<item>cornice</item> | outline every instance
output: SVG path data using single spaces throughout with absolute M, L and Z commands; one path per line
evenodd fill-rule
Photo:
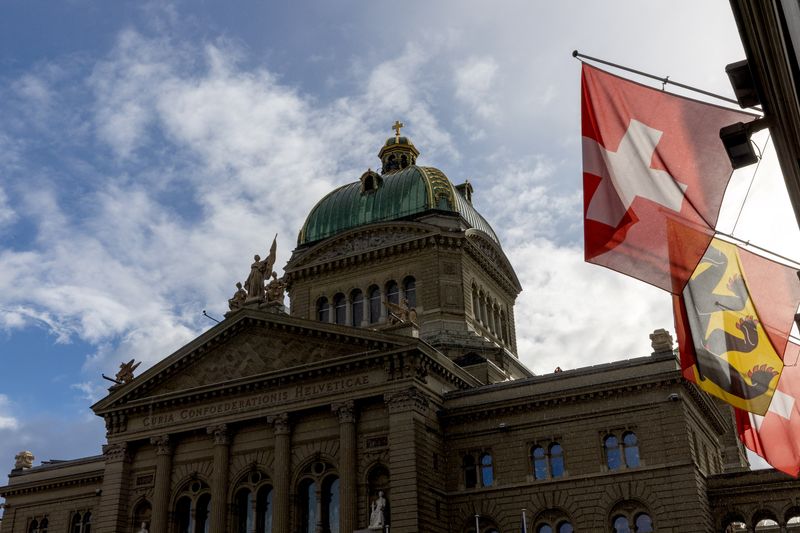
M 0 497 L 4 498 L 54 489 L 73 486 L 101 483 L 104 476 L 104 469 L 102 468 L 89 472 L 67 476 L 39 480 L 19 483 L 3 487 L 0 487 Z
M 540 394 L 536 394 L 513 398 L 500 398 L 492 402 L 448 409 L 446 397 L 444 409 L 439 413 L 443 423 L 449 425 L 513 414 L 527 412 L 533 409 L 545 408 L 618 396 L 622 393 L 639 391 L 647 389 L 664 388 L 678 384 L 682 379 L 678 371 L 671 371 L 667 374 L 639 376 L 628 379 L 598 383 L 570 389 L 563 389 L 550 391 Z M 528 381 L 529 378 L 517 381 Z
M 189 366 L 205 354 L 245 328 L 256 326 L 288 333 L 321 339 L 338 341 L 366 348 L 362 353 L 410 344 L 411 339 L 401 336 L 364 329 L 357 329 L 311 321 L 287 315 L 243 308 L 172 354 L 131 382 L 115 390 L 107 397 L 91 406 L 95 413 L 101 415 L 130 402 L 129 398 L 133 395 L 139 397 Z

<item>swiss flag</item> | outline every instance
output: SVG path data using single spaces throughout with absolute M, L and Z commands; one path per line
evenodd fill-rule
M 674 95 L 638 84 L 584 64 L 582 72 L 582 128 L 583 144 L 585 257 L 587 261 L 616 270 L 676 294 L 680 293 L 712 238 L 722 200 L 732 168 L 719 136 L 720 128 L 738 122 L 750 122 L 754 116 Z
M 795 477 L 800 473 L 800 365 L 800 345 L 790 342 L 784 355 L 784 368 L 768 411 L 763 417 L 735 408 L 739 439 L 751 450 L 762 457 L 775 468 Z

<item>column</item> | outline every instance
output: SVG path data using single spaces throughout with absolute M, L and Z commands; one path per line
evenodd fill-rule
M 149 529 L 152 533 L 167 533 L 168 529 L 168 523 L 172 467 L 173 449 L 170 442 L 169 435 L 163 435 L 161 436 L 151 437 L 150 443 L 156 447 L 156 468 L 152 506 L 152 512 L 151 523 Z
M 331 409 L 338 415 L 340 432 L 339 463 L 340 485 L 340 531 L 350 533 L 357 527 L 357 442 L 354 404 L 352 400 L 333 404 Z
M 428 399 L 414 387 L 409 388 L 384 395 L 389 417 L 389 459 L 390 481 L 390 525 L 392 533 L 416 533 L 421 530 L 418 517 L 419 505 L 419 484 L 417 468 L 416 425 L 417 412 L 424 412 L 428 405 Z
M 273 521 L 273 530 L 277 533 L 288 533 L 290 529 L 290 497 L 291 455 L 291 430 L 288 413 L 284 413 L 267 417 L 268 423 L 274 427 L 274 476 Z
M 210 531 L 215 532 L 227 531 L 228 506 L 227 497 L 228 491 L 229 457 L 229 444 L 228 429 L 226 423 L 207 428 L 207 433 L 213 437 L 213 471 L 211 493 L 211 514 Z
M 106 462 L 103 481 L 100 508 L 95 528 L 96 533 L 115 533 L 126 530 L 128 524 L 128 514 L 127 505 L 129 498 L 130 458 L 128 451 L 128 446 L 126 442 L 103 445 L 103 452 Z

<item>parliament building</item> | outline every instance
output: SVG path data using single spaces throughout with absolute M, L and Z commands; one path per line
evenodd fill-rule
M 651 335 L 653 352 L 634 359 L 536 375 L 518 360 L 514 304 L 522 287 L 491 226 L 473 207 L 471 183 L 455 184 L 438 168 L 417 166 L 418 149 L 398 129 L 379 150 L 380 172 L 370 170 L 322 198 L 308 215 L 282 277 L 273 274 L 274 254 L 254 261 L 248 279 L 231 300 L 224 320 L 136 377 L 129 366 L 92 410 L 105 420 L 107 433 L 101 456 L 34 464 L 30 452 L 21 453 L 0 494 L 5 501 L 0 533 L 377 533 L 510 533 L 525 530 L 531 533 L 800 531 L 800 482 L 773 470 L 750 471 L 730 409 L 682 379 L 671 336 L 661 329 Z

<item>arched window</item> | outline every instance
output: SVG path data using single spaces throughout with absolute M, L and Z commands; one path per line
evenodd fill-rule
M 400 292 L 398 284 L 394 280 L 390 280 L 386 285 L 387 301 L 398 306 L 400 302 Z
M 364 319 L 364 297 L 362 292 L 360 289 L 356 289 L 351 292 L 350 300 L 351 298 L 351 325 L 355 327 L 360 327 Z
M 632 533 L 630 527 L 627 517 L 619 515 L 615 517 L 612 521 L 612 529 L 613 533 Z
M 29 533 L 39 533 L 39 524 L 38 520 L 34 519 L 34 521 L 33 519 L 29 525 L 28 532 Z
M 40 521 L 39 526 L 38 533 L 47 533 L 49 524 L 48 518 L 45 517 Z
M 73 533 L 82 533 L 82 517 L 81 513 L 74 513 L 71 521 L 70 532 Z
M 638 440 L 634 432 L 628 432 L 623 435 L 623 445 L 625 461 L 626 466 L 630 468 L 638 467 L 640 463 L 639 458 Z
M 532 459 L 534 476 L 535 479 L 546 479 L 548 476 L 547 460 L 545 450 L 541 446 L 535 445 L 532 449 L 531 455 Z
M 508 344 L 509 340 L 508 332 L 507 327 L 507 323 L 505 311 L 500 311 L 500 332 L 502 340 L 504 343 Z
M 327 297 L 322 296 L 317 301 L 317 317 L 320 322 L 330 322 L 330 308 Z
M 550 464 L 550 473 L 553 478 L 563 477 L 565 468 L 564 467 L 563 450 L 560 444 L 556 443 L 552 443 L 549 448 Z
M 556 531 L 556 533 L 574 533 L 574 529 L 571 523 L 567 521 L 563 521 L 558 524 Z
M 408 275 L 403 281 L 403 290 L 404 298 L 407 300 L 409 308 L 416 308 L 416 282 L 414 277 Z
M 480 318 L 479 299 L 478 290 L 475 284 L 473 282 L 472 289 L 472 308 L 474 319 L 480 323 Z
M 793 514 L 793 516 L 789 517 L 786 523 L 786 532 L 800 532 L 800 514 Z
M 779 524 L 774 520 L 770 518 L 763 518 L 757 522 L 754 528 L 755 533 L 768 532 L 776 532 L 780 531 Z
M 607 436 L 604 441 L 604 445 L 606 460 L 606 464 L 610 471 L 620 469 L 622 460 L 618 440 L 613 434 Z
M 475 488 L 477 485 L 477 471 L 474 456 L 468 454 L 463 457 L 462 467 L 464 472 L 465 486 L 467 488 Z
M 316 515 L 317 504 L 316 487 L 313 480 L 307 479 L 301 483 L 299 493 L 301 501 L 301 533 L 315 533 L 317 520 Z
M 485 453 L 480 457 L 481 469 L 481 478 L 482 486 L 489 487 L 493 485 L 493 472 L 492 457 L 490 453 Z
M 369 306 L 369 323 L 372 324 L 378 323 L 381 317 L 381 298 L 380 289 L 376 286 L 372 285 L 368 290 Z
M 334 307 L 334 319 L 336 324 L 342 325 L 346 324 L 346 299 L 345 295 L 341 293 L 337 293 L 334 297 L 333 301 Z
M 654 531 L 651 517 L 646 513 L 639 513 L 635 518 L 635 529 L 636 533 L 651 533 Z
M 554 533 L 552 527 L 548 524 L 542 524 L 536 529 L 536 533 Z
M 273 533 L 273 491 L 271 486 L 265 485 L 258 489 L 256 511 L 256 533 Z
M 193 480 L 188 482 L 181 492 L 184 493 L 176 500 L 174 515 L 174 521 L 177 528 L 177 533 L 208 533 L 210 525 L 211 499 L 208 486 L 204 483 L 198 480 Z
M 323 481 L 322 488 L 322 505 L 323 533 L 339 533 L 340 510 L 339 493 L 339 478 L 336 476 L 329 476 Z
M 236 518 L 236 533 L 272 533 L 272 488 L 264 475 L 258 471 L 252 471 L 239 481 L 239 489 L 235 492 L 234 503 L 234 514 Z

